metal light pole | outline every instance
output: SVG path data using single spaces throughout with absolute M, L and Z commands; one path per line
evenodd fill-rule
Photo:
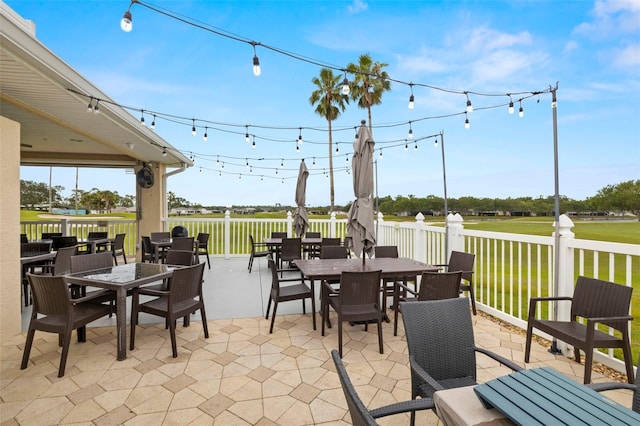
M 557 101 L 556 94 L 558 87 L 557 82 L 555 88 L 551 88 L 552 100 L 551 106 L 552 110 L 553 138 L 554 142 L 553 146 L 554 150 L 554 208 L 555 212 L 554 216 L 555 222 L 554 247 L 554 265 L 553 288 L 553 296 L 558 297 L 559 279 L 559 240 L 560 242 L 559 229 L 560 201 L 559 188 L 558 146 L 557 125 Z M 557 345 L 557 339 L 554 337 L 552 341 L 552 345 L 548 352 L 557 354 L 561 353 Z M 558 310 L 558 303 L 554 302 L 553 317 L 557 322 Z
M 447 194 L 446 171 L 445 161 L 444 138 L 444 131 L 440 131 L 441 142 L 441 146 L 442 166 L 443 176 L 444 198 L 444 206 L 445 228 L 445 257 L 444 261 L 446 264 L 448 257 L 449 252 L 448 229 L 448 223 L 447 219 L 448 215 L 448 201 Z

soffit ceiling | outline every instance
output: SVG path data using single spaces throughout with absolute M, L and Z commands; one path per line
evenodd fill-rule
M 99 103 L 99 114 L 87 113 L 88 100 L 84 97 L 73 93 L 67 89 L 96 96 L 106 100 L 110 98 L 63 61 L 36 39 L 32 23 L 21 18 L 4 3 L 0 1 L 0 115 L 21 123 L 21 165 L 65 165 L 95 167 L 133 167 L 143 162 L 163 163 L 169 167 L 191 166 L 192 162 L 151 130 L 139 124 L 138 120 L 123 108 L 106 103 Z M 163 147 L 167 147 L 167 155 L 163 155 Z

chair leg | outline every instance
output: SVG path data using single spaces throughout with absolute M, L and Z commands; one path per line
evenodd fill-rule
M 82 326 L 77 328 L 77 339 L 79 343 L 87 342 L 86 341 L 86 326 Z
M 254 256 L 253 258 L 253 252 L 250 256 L 249 262 L 248 265 L 248 269 L 250 273 L 251 273 Z
M 381 314 L 378 318 L 378 323 L 377 321 L 378 329 L 379 351 L 381 355 L 382 354 L 384 353 L 383 346 L 382 326 L 382 323 Z
M 627 333 L 623 337 L 623 353 L 625 364 L 627 376 L 628 383 L 633 384 L 635 383 L 635 378 L 633 368 L 632 357 L 632 353 L 631 351 L 629 337 Z
M 134 350 L 135 340 L 135 332 L 136 326 L 138 322 L 138 309 L 139 297 L 138 292 L 134 290 L 132 297 L 131 313 L 130 336 L 130 350 Z
M 593 361 L 593 348 L 586 348 L 585 351 L 585 366 L 584 364 L 585 371 L 583 384 L 589 384 L 591 381 L 592 359 Z
M 116 256 L 115 252 L 112 252 L 112 258 L 113 256 L 115 266 L 118 266 L 117 256 Z
M 339 353 L 341 359 L 342 357 L 342 347 L 343 337 L 342 332 L 343 334 L 343 328 L 342 319 L 340 314 L 338 314 L 338 322 L 337 320 L 338 326 L 338 331 L 339 349 Z
M 28 332 L 27 337 L 25 344 L 21 366 L 21 369 L 25 369 L 27 367 L 34 337 L 35 333 L 35 329 L 34 329 L 30 327 Z
M 208 252 L 207 251 L 206 256 L 208 267 L 208 269 L 211 269 L 210 262 L 210 260 Z
M 475 295 L 472 283 L 469 283 L 469 292 L 473 315 L 477 315 L 475 297 Z
M 530 353 L 532 337 L 532 331 L 533 327 L 529 326 L 527 328 L 526 338 L 525 353 L 524 362 L 528 364 L 530 357 Z
M 58 377 L 63 377 L 65 372 L 66 364 L 67 359 L 69 350 L 71 337 L 71 333 L 67 332 L 63 337 L 63 347 L 61 355 L 59 370 Z
M 176 322 L 173 318 L 169 318 L 169 325 L 171 341 L 172 351 L 173 358 L 177 358 L 177 350 L 176 329 Z
M 268 302 L 265 318 L 266 319 L 270 318 L 269 317 L 269 313 L 271 305 L 272 299 L 270 295 Z
M 274 307 L 271 320 L 270 328 L 269 333 L 271 334 L 273 330 L 276 314 L 278 302 L 274 300 Z
M 200 308 L 202 321 L 203 329 L 205 338 L 207 338 L 209 337 L 208 326 L 206 318 L 205 308 L 203 303 Z

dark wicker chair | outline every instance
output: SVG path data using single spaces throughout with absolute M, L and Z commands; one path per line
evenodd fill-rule
M 415 287 L 417 280 L 415 276 L 410 277 L 399 277 L 383 278 L 381 291 L 382 293 L 382 310 L 386 318 L 387 300 L 388 297 L 394 297 L 395 293 L 394 292 L 396 282 L 401 283 L 399 282 L 405 283 L 409 281 L 413 282 Z M 377 258 L 398 258 L 399 256 L 397 246 L 374 246 L 374 256 Z M 395 302 L 394 309 L 397 304 Z
M 52 239 L 52 250 L 56 251 L 61 248 L 74 246 L 78 245 L 77 238 L 76 236 L 54 236 Z
M 611 390 L 622 389 L 628 389 L 633 392 L 631 409 L 636 412 L 640 414 L 640 357 L 636 369 L 635 383 L 629 383 L 611 382 L 588 384 L 586 386 L 590 387 L 590 388 L 599 392 Z
M 166 241 L 170 239 L 171 239 L 171 233 L 169 232 L 152 232 L 151 231 L 150 236 L 151 241 Z
M 196 252 L 196 256 L 199 263 L 199 258 L 201 255 L 205 255 L 207 260 L 208 269 L 211 269 L 210 262 L 208 245 L 210 233 L 198 233 L 198 234 L 196 239 L 198 243 Z
M 77 246 L 67 247 L 61 248 L 57 251 L 54 263 L 46 265 L 41 266 L 43 274 L 54 275 L 63 275 L 71 272 L 71 258 L 75 255 L 77 250 Z
M 21 257 L 33 256 L 40 254 L 45 254 L 51 251 L 52 242 L 31 242 L 27 243 L 21 243 L 20 250 L 21 248 Z M 29 284 L 25 274 L 26 274 L 27 270 L 31 272 L 35 272 L 35 268 L 40 268 L 49 264 L 50 264 L 50 261 L 45 261 L 41 262 L 31 263 L 28 265 L 22 265 L 22 287 L 25 306 L 29 306 L 30 302 L 29 289 Z
M 336 311 L 338 318 L 338 330 L 339 352 L 342 358 L 343 335 L 342 329 L 343 322 L 364 322 L 367 331 L 369 321 L 376 321 L 378 329 L 378 340 L 380 354 L 384 353 L 382 331 L 382 315 L 379 303 L 380 282 L 381 270 L 375 271 L 353 272 L 342 271 L 340 286 L 338 293 L 327 281 L 322 281 L 322 335 L 324 336 L 325 324 L 329 314 L 329 305 Z
M 401 307 L 407 342 L 411 372 L 412 398 L 432 398 L 434 391 L 478 384 L 476 380 L 476 352 L 484 354 L 515 371 L 519 371 L 523 369 L 511 361 L 488 350 L 475 346 L 474 337 L 468 298 L 451 299 L 430 301 L 402 302 Z M 411 425 L 415 424 L 415 416 L 412 412 Z
M 274 306 L 271 321 L 269 332 L 271 334 L 273 330 L 278 304 L 284 302 L 295 300 L 302 300 L 303 314 L 306 314 L 306 310 L 305 299 L 311 299 L 312 310 L 312 314 L 315 315 L 315 299 L 309 286 L 305 284 L 302 275 L 298 278 L 291 278 L 283 279 L 278 276 L 278 271 L 277 266 L 270 253 L 267 257 L 269 270 L 271 270 L 272 282 L 271 289 L 265 319 L 268 319 L 272 301 Z M 287 282 L 287 285 L 280 285 Z
M 473 270 L 475 259 L 475 254 L 456 251 L 452 251 L 450 257 L 448 264 L 434 265 L 435 266 L 445 267 L 448 272 L 453 272 L 462 271 L 462 281 L 460 287 L 460 291 L 468 291 L 471 303 L 473 314 L 476 315 L 477 313 L 476 309 L 475 296 L 473 285 Z
M 73 273 L 111 268 L 114 261 L 110 252 L 101 252 L 99 253 L 89 254 L 85 255 L 71 256 L 70 261 L 70 272 Z M 112 306 L 115 301 L 115 292 L 111 290 L 98 289 L 92 291 L 93 297 L 95 298 L 99 298 L 101 302 L 109 301 Z M 87 296 L 87 287 L 73 284 L 71 284 L 70 287 L 72 295 L 75 298 Z
M 525 354 L 525 362 L 529 363 L 532 336 L 534 328 L 546 333 L 574 347 L 575 359 L 580 364 L 580 350 L 585 352 L 584 384 L 590 383 L 594 348 L 622 348 L 629 384 L 634 382 L 632 355 L 630 346 L 629 323 L 634 318 L 629 314 L 632 292 L 632 287 L 588 277 L 578 276 L 573 297 L 558 297 L 530 298 Z M 570 321 L 545 320 L 536 318 L 536 309 L 539 301 L 571 301 Z M 611 334 L 598 330 L 598 323 L 610 327 L 618 332 L 620 336 Z M 578 318 L 585 319 L 585 324 L 578 322 Z
M 394 336 L 397 336 L 398 316 L 401 302 L 407 302 L 450 299 L 460 297 L 460 293 L 461 271 L 456 272 L 424 272 L 421 277 L 419 288 L 417 292 L 407 286 L 403 283 L 397 283 L 394 296 Z
M 24 244 L 29 242 L 26 234 L 22 233 L 20 235 L 20 240 L 21 244 Z
M 149 236 L 141 236 L 142 244 L 142 256 L 141 258 L 142 262 L 148 262 L 152 263 L 156 262 L 155 254 L 151 240 Z
M 283 238 L 281 247 L 280 256 L 280 272 L 294 271 L 298 271 L 297 267 L 294 265 L 295 260 L 300 260 L 302 257 L 302 246 L 300 238 Z
M 52 240 L 54 236 L 55 237 L 60 237 L 62 236 L 62 232 L 43 232 L 41 235 L 41 239 L 44 240 Z
M 122 256 L 125 264 L 127 264 L 126 254 L 124 249 L 124 245 L 126 234 L 122 233 L 120 234 L 116 234 L 115 238 L 111 244 L 111 251 L 115 264 L 118 265 L 117 256 Z
M 198 258 L 196 253 L 194 241 L 195 241 L 194 237 L 173 237 L 172 242 L 170 250 L 190 251 L 195 263 Z M 166 259 L 167 251 L 164 251 L 164 261 L 166 264 Z
M 188 316 L 195 311 L 200 310 L 205 339 L 209 337 L 206 315 L 202 290 L 204 263 L 194 265 L 174 270 L 169 282 L 168 291 L 161 291 L 153 290 L 142 287 L 133 289 L 131 323 L 130 349 L 135 350 L 135 333 L 138 322 L 138 313 L 142 312 L 162 317 L 167 321 L 170 331 L 173 358 L 177 358 L 176 322 L 177 318 Z M 139 295 L 158 296 L 154 299 L 140 304 Z
M 303 247 L 303 256 L 309 259 L 313 258 L 317 258 L 319 255 L 318 245 L 307 245 Z M 321 232 L 305 232 L 305 238 L 321 238 Z
M 87 241 L 93 240 L 104 239 L 108 238 L 108 232 L 104 231 L 92 231 L 87 233 Z M 80 243 L 76 254 L 91 254 L 91 249 L 90 245 Z M 108 250 L 108 242 L 97 244 L 95 248 L 96 252 Z
M 348 257 L 348 249 L 343 246 L 335 245 L 337 246 L 321 246 L 319 256 L 319 258 L 324 259 L 339 259 Z
M 165 263 L 169 265 L 191 266 L 191 265 L 195 264 L 193 254 L 193 252 L 186 250 L 179 250 L 171 249 L 167 251 L 166 256 Z
M 392 415 L 428 409 L 433 409 L 435 406 L 432 399 L 425 398 L 400 402 L 377 408 L 373 410 L 368 410 L 356 392 L 355 388 L 348 375 L 344 364 L 338 351 L 333 349 L 331 353 L 342 387 L 349 410 L 352 425 L 373 426 L 378 424 L 374 419 Z
M 341 241 L 340 238 L 329 237 L 325 237 L 321 239 L 321 247 L 324 246 L 337 246 L 341 245 Z
M 277 265 L 280 265 L 280 260 L 281 246 L 277 245 L 273 246 L 271 246 L 271 250 L 272 254 L 274 256 Z M 288 236 L 287 232 L 271 232 L 271 238 L 279 238 L 281 239 L 288 238 Z
M 262 243 L 256 243 L 252 235 L 249 235 L 251 247 L 251 252 L 248 267 L 249 272 L 251 272 L 253 264 L 255 258 L 266 257 L 271 254 L 266 245 Z
M 111 313 L 112 307 L 95 302 L 94 294 L 78 299 L 71 298 L 66 280 L 63 276 L 48 276 L 27 274 L 34 299 L 34 302 L 21 364 L 21 369 L 25 369 L 28 365 L 30 353 L 36 330 L 59 334 L 62 350 L 59 368 L 58 377 L 64 376 L 72 331 L 78 328 L 78 342 L 86 342 L 86 334 L 79 332 L 87 324 Z

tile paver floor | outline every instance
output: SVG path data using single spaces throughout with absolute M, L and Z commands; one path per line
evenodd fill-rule
M 135 350 L 127 352 L 127 360 L 116 361 L 115 333 L 110 318 L 87 330 L 87 342 L 80 344 L 72 340 L 65 377 L 57 378 L 60 353 L 56 335 L 37 332 L 28 368 L 19 370 L 25 335 L 19 335 L 2 342 L 0 376 L 0 425 L 90 424 L 103 425 L 123 424 L 307 425 L 312 424 L 335 425 L 351 423 L 347 407 L 329 351 L 337 346 L 337 331 L 330 328 L 324 337 L 312 329 L 310 315 L 301 315 L 300 300 L 280 304 L 273 335 L 268 333 L 269 325 L 262 312 L 267 300 L 270 283 L 265 262 L 257 258 L 251 275 L 246 270 L 247 258 L 225 260 L 212 258 L 212 270 L 205 269 L 206 304 L 210 337 L 204 340 L 201 321 L 193 320 L 187 329 L 178 324 L 178 358 L 172 358 L 169 334 L 162 323 L 148 323 L 138 326 Z M 400 324 L 398 337 L 393 337 L 392 324 L 384 324 L 384 354 L 378 353 L 376 325 L 365 332 L 362 326 L 345 326 L 344 362 L 361 398 L 371 408 L 410 398 L 410 376 L 404 331 Z M 524 336 L 520 333 L 513 333 L 482 315 L 473 317 L 476 343 L 523 364 Z M 581 382 L 582 366 L 564 357 L 549 354 L 543 346 L 533 343 L 532 362 L 525 367 L 550 366 Z M 485 381 L 511 371 L 479 355 L 478 381 Z M 378 419 L 382 425 L 409 424 L 408 414 Z M 436 415 L 430 411 L 417 414 L 418 425 L 439 424 Z M 631 392 L 608 392 L 612 398 L 630 407 Z M 607 381 L 602 375 L 594 373 L 594 381 Z

